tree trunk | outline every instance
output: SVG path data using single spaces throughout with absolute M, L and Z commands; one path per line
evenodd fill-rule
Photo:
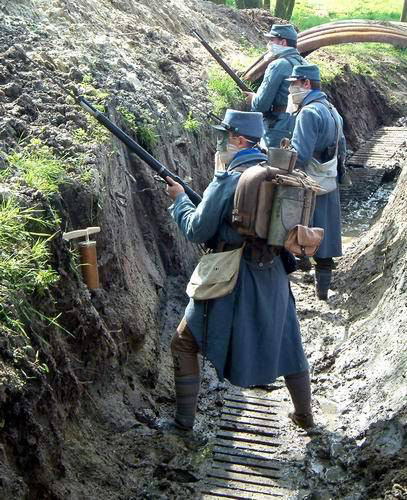
M 400 20 L 402 22 L 407 22 L 407 0 L 404 0 L 403 8 Z
M 244 0 L 245 6 L 245 8 L 259 8 L 260 6 L 260 0 Z
M 266 9 L 270 10 L 270 0 L 263 0 L 263 8 Z
M 276 0 L 276 4 L 274 14 L 277 17 L 282 18 L 280 19 L 290 20 L 294 8 L 295 2 L 295 0 Z

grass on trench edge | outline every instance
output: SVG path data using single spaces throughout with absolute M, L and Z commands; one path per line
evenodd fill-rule
M 32 297 L 39 296 L 50 298 L 50 289 L 59 281 L 59 274 L 51 267 L 50 260 L 51 255 L 49 244 L 57 227 L 60 223 L 59 218 L 54 216 L 54 220 L 46 220 L 42 211 L 35 208 L 21 208 L 13 197 L 0 203 L 0 336 L 3 340 L 2 345 L 2 360 L 0 357 L 0 382 L 20 390 L 29 379 L 49 371 L 48 366 L 41 359 L 40 351 L 34 348 L 29 334 L 32 323 L 36 318 L 44 325 L 44 329 L 51 325 L 61 328 L 57 321 L 58 317 L 50 317 L 42 313 L 32 305 Z M 40 343 L 47 344 L 44 338 Z M 6 361 L 11 358 L 11 363 Z

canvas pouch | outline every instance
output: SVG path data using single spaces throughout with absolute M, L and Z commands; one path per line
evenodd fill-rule
M 231 293 L 236 285 L 239 273 L 241 259 L 244 247 L 243 246 L 233 250 L 206 254 L 201 257 L 200 261 L 192 274 L 186 289 L 187 295 L 195 300 L 206 300 L 218 298 L 225 296 Z

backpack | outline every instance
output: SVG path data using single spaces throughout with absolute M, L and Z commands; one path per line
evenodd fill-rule
M 240 234 L 249 238 L 261 239 L 268 245 L 283 247 L 291 231 L 298 232 L 297 226 L 305 227 L 300 232 L 302 240 L 307 242 L 307 234 L 316 244 L 315 252 L 322 238 L 323 230 L 317 231 L 311 235 L 312 230 L 308 226 L 314 210 L 316 193 L 320 190 L 319 186 L 302 171 L 294 170 L 297 154 L 292 149 L 284 148 L 269 148 L 269 161 L 248 168 L 238 167 L 234 170 L 242 172 L 235 191 L 232 215 L 232 225 Z M 297 244 L 301 249 L 301 255 L 306 253 L 307 244 Z

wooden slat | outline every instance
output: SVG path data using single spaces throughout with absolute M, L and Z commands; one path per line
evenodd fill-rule
M 256 478 L 256 480 L 252 480 L 251 478 L 245 478 L 245 475 L 236 473 L 226 472 L 222 473 L 220 470 L 217 475 L 212 472 L 208 475 L 208 483 L 223 487 L 230 487 L 242 490 L 243 491 L 248 491 L 265 494 L 278 494 L 282 496 L 287 494 L 287 489 L 278 485 L 278 482 L 263 478 Z
M 219 461 L 215 460 L 214 465 L 212 471 L 216 470 L 220 470 L 249 475 L 262 477 L 281 481 L 282 477 L 281 473 L 279 474 L 276 470 L 272 469 L 261 469 L 256 466 L 252 466 L 245 464 L 239 464 Z
M 261 500 L 265 498 L 281 497 L 281 495 L 267 495 L 255 492 L 247 491 L 231 488 L 225 487 L 221 487 L 217 485 L 213 486 L 211 485 L 202 491 L 203 495 L 202 498 L 205 499 L 221 498 L 240 499 L 246 499 Z
M 233 456 L 225 454 L 219 453 L 214 453 L 214 463 L 226 463 L 245 466 L 250 467 L 259 471 L 272 471 L 277 474 L 281 467 L 279 462 L 276 460 L 260 460 L 256 458 L 252 458 Z
M 275 413 L 266 413 L 257 411 L 253 411 L 246 409 L 242 409 L 239 407 L 229 407 L 224 407 L 222 415 L 232 415 L 245 417 L 250 418 L 255 418 L 269 422 L 281 422 L 281 414 Z
M 213 449 L 214 453 L 232 457 L 236 457 L 236 459 L 242 458 L 246 458 L 250 460 L 259 461 L 264 461 L 272 463 L 277 463 L 275 459 L 275 453 L 276 449 L 272 449 L 271 451 L 260 450 L 252 449 L 248 447 L 239 447 L 234 445 L 229 442 L 224 442 L 222 443 L 216 443 Z
M 260 436 L 247 433 L 233 431 L 223 430 L 219 430 L 216 436 L 217 439 L 230 440 L 237 442 L 243 442 L 253 444 L 259 444 L 264 446 L 273 447 L 280 446 L 283 442 L 266 436 Z
M 240 402 L 226 402 L 225 401 L 224 408 L 242 410 L 247 410 L 254 413 L 258 413 L 266 415 L 270 415 L 271 414 L 276 415 L 278 414 L 278 410 L 274 407 L 270 407 L 268 408 L 263 406 L 261 407 L 253 405 Z
M 265 428 L 276 429 L 280 429 L 280 420 L 267 418 L 266 419 L 258 418 L 251 416 L 236 415 L 232 414 L 224 413 L 221 417 L 221 424 L 223 420 L 224 421 L 238 423 L 253 425 L 257 426 L 261 426 Z
M 267 458 L 274 458 L 270 455 L 274 453 L 278 447 L 276 446 L 273 447 L 268 445 L 263 445 L 258 443 L 246 442 L 236 442 L 234 443 L 229 439 L 223 439 L 219 437 L 216 440 L 215 445 L 225 446 L 229 446 L 233 444 L 233 447 L 243 450 L 249 450 L 247 451 L 258 453 L 258 452 L 262 453 L 264 452 L 269 454 Z
M 258 405 L 270 407 L 271 406 L 277 405 L 281 402 L 278 399 L 258 398 L 241 395 L 235 394 L 230 394 L 224 397 L 225 401 L 230 401 L 243 402 L 245 403 Z
M 268 428 L 263 426 L 259 426 L 240 422 L 232 422 L 222 419 L 220 427 L 223 430 L 228 430 L 238 432 L 240 432 L 262 436 L 266 436 L 275 437 L 279 434 L 275 428 Z

